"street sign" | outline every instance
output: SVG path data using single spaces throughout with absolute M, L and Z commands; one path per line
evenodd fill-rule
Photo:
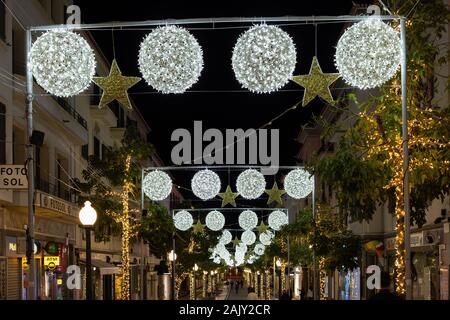
M 45 256 L 44 259 L 44 266 L 46 266 L 50 271 L 54 271 L 60 264 L 60 257 L 58 256 Z
M 24 165 L 0 165 L 0 189 L 28 189 L 27 170 Z

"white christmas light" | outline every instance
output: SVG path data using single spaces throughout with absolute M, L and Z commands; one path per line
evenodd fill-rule
M 306 171 L 302 169 L 298 168 L 289 172 L 286 176 L 284 180 L 284 188 L 287 194 L 291 197 L 296 199 L 300 199 L 304 198 L 309 195 L 312 191 L 314 186 L 314 181 L 310 174 Z
M 139 68 L 146 82 L 155 89 L 164 93 L 182 93 L 188 89 L 198 81 L 203 67 L 203 55 L 201 47 L 193 35 L 186 29 L 176 26 L 165 26 L 154 29 L 150 34 L 148 34 L 140 45 L 139 58 Z
M 231 232 L 227 230 L 223 230 L 222 234 L 219 239 L 219 243 L 225 245 L 229 244 L 232 240 L 232 236 Z
M 248 246 L 253 244 L 256 240 L 256 236 L 254 232 L 250 230 L 247 230 L 242 233 L 241 238 L 242 243 L 243 243 Z
M 216 231 L 221 230 L 224 226 L 225 222 L 225 218 L 221 212 L 215 210 L 208 213 L 205 220 L 206 226 L 211 230 Z
M 170 177 L 166 172 L 155 170 L 150 172 L 144 177 L 143 184 L 143 188 L 144 192 L 150 199 L 155 201 L 159 201 L 163 200 L 168 197 L 172 190 L 172 181 Z
M 262 233 L 259 235 L 259 239 L 262 244 L 267 246 L 270 245 L 274 236 L 274 234 L 269 230 L 265 231 L 267 232 Z
M 268 223 L 271 228 L 276 231 L 279 231 L 282 226 L 288 224 L 288 216 L 284 212 L 277 210 L 275 211 L 274 211 L 270 214 L 268 219 Z
M 257 226 L 258 222 L 258 218 L 256 214 L 256 213 L 250 210 L 245 210 L 240 214 L 238 219 L 239 225 L 242 229 L 246 230 L 250 230 L 255 228 Z
M 221 263 L 221 258 L 219 257 L 215 257 L 213 260 L 214 263 L 219 264 Z
M 242 242 L 240 244 L 236 246 L 235 251 L 236 253 L 240 252 L 238 253 L 244 253 L 244 254 L 246 253 L 248 249 L 247 245 Z
M 238 193 L 244 198 L 250 200 L 259 198 L 265 191 L 266 183 L 265 179 L 263 174 L 258 171 L 254 169 L 248 169 L 239 174 L 237 180 L 236 185 Z
M 221 184 L 219 176 L 214 172 L 210 170 L 206 169 L 197 172 L 192 179 L 191 183 L 191 187 L 194 194 L 198 197 L 203 200 L 208 200 L 214 198 L 220 192 Z
M 284 86 L 292 77 L 295 68 L 296 60 L 296 49 L 293 40 L 288 34 L 278 27 L 265 25 L 259 25 L 251 28 L 239 37 L 234 48 L 232 58 L 232 66 L 236 77 L 243 87 L 257 93 L 269 93 L 277 90 Z
M 347 29 L 340 39 L 337 46 L 335 58 L 336 67 L 344 80 L 351 85 L 363 89 L 367 89 L 374 88 L 383 84 L 393 77 L 397 71 L 401 60 L 401 45 L 398 33 L 391 27 L 379 19 L 375 18 L 369 18 L 354 25 Z
M 96 63 L 93 51 L 86 40 L 78 34 L 70 31 L 60 29 L 56 29 L 47 32 L 40 36 L 33 44 L 30 53 L 30 65 L 33 75 L 40 86 L 49 93 L 56 96 L 65 97 L 73 96 L 85 90 L 90 84 L 95 73 Z
M 192 227 L 193 223 L 193 219 L 192 215 L 187 211 L 183 210 L 178 212 L 174 215 L 174 224 L 177 229 L 183 231 L 185 231 Z
M 263 255 L 265 250 L 265 246 L 264 245 L 259 243 L 260 244 L 256 244 L 254 248 L 254 253 L 259 256 Z

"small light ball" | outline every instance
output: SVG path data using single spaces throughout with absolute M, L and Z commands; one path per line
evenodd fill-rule
M 238 192 L 243 198 L 251 200 L 259 198 L 265 191 L 266 183 L 265 179 L 263 174 L 258 171 L 254 169 L 248 169 L 239 174 L 237 179 L 236 186 Z
M 258 223 L 258 218 L 255 212 L 254 212 L 250 210 L 245 210 L 240 214 L 238 219 L 239 225 L 242 229 L 246 230 L 250 230 L 255 229 Z
M 312 191 L 314 186 L 314 179 L 306 170 L 298 168 L 289 172 L 286 176 L 284 180 L 284 188 L 287 194 L 291 197 L 296 199 L 300 199 L 304 198 L 309 195 Z
M 143 184 L 143 188 L 144 192 L 151 200 L 156 201 L 160 201 L 166 199 L 172 191 L 172 181 L 170 177 L 166 172 L 155 170 L 150 172 L 144 177 Z
M 197 172 L 192 179 L 191 183 L 191 187 L 194 194 L 198 197 L 203 200 L 209 200 L 215 197 L 220 191 L 221 186 L 220 177 L 214 172 L 210 170 L 206 169 Z
M 279 231 L 283 225 L 289 224 L 288 217 L 284 212 L 277 210 L 275 211 L 274 211 L 270 214 L 268 219 L 268 223 L 271 228 L 276 231 Z
M 215 210 L 208 213 L 205 220 L 206 221 L 206 225 L 210 230 L 215 231 L 221 230 L 224 226 L 225 222 L 225 218 L 221 212 Z
M 256 240 L 256 236 L 254 232 L 250 230 L 247 230 L 242 233 L 241 238 L 242 243 L 243 243 L 248 246 L 254 244 Z
M 177 212 L 174 216 L 174 224 L 177 229 L 183 231 L 185 231 L 192 227 L 194 221 L 192 215 L 188 211 L 184 210 Z

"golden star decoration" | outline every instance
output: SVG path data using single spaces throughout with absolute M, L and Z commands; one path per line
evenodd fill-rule
M 128 94 L 127 90 L 142 79 L 138 77 L 131 77 L 123 76 L 121 72 L 115 59 L 114 59 L 112 63 L 109 75 L 106 77 L 94 77 L 93 82 L 103 90 L 103 91 L 99 105 L 99 109 L 104 107 L 115 100 L 117 100 L 121 104 L 129 109 L 132 109 L 132 107 Z
M 265 190 L 265 194 L 266 192 L 269 196 L 269 200 L 268 198 L 267 204 L 269 204 L 273 202 L 277 202 L 280 205 L 284 204 L 283 203 L 281 196 L 286 193 L 284 190 L 280 190 L 276 182 L 274 182 L 273 188 L 269 190 Z
M 228 204 L 233 205 L 231 206 L 236 207 L 236 205 L 235 198 L 240 194 L 236 192 L 232 192 L 231 187 L 228 185 L 224 193 L 220 193 L 218 194 L 221 199 L 222 197 L 222 203 L 221 207 L 225 207 Z
M 268 229 L 268 226 L 264 224 L 263 220 L 262 222 L 261 220 L 260 225 L 256 226 L 258 227 L 256 228 L 259 234 L 265 233 Z
M 333 83 L 340 77 L 339 73 L 323 73 L 319 64 L 317 57 L 314 56 L 311 64 L 310 71 L 308 75 L 302 75 L 294 76 L 292 80 L 301 86 L 305 88 L 302 104 L 302 106 L 306 106 L 310 102 L 317 96 L 321 97 L 323 99 L 329 103 L 334 105 L 334 100 L 330 90 L 329 86 Z
M 200 222 L 200 219 L 198 219 L 196 224 L 193 225 L 193 231 L 195 234 L 199 233 L 203 233 L 205 225 Z
M 237 236 L 236 236 L 232 242 L 233 243 L 233 247 L 234 247 L 238 246 L 241 242 L 242 241 L 238 239 Z

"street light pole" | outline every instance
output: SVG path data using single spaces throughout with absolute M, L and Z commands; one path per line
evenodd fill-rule
M 91 227 L 87 226 L 86 228 L 85 226 L 86 236 L 86 300 L 93 300 L 93 296 L 92 271 L 91 250 Z

